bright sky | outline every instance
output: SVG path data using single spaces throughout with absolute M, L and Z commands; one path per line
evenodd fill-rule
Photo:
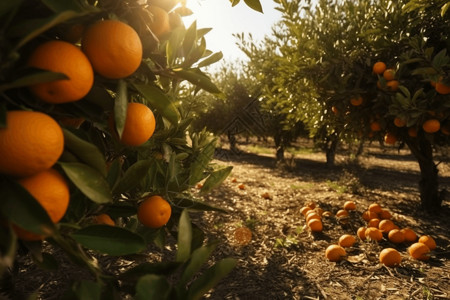
M 275 5 L 272 0 L 261 0 L 264 14 L 255 11 L 250 8 L 241 0 L 239 4 L 232 8 L 229 0 L 188 0 L 187 5 L 194 13 L 195 15 L 183 18 L 186 27 L 190 26 L 194 20 L 197 20 L 197 28 L 214 28 L 204 37 L 206 38 L 207 48 L 214 52 L 222 51 L 225 60 L 229 61 L 237 59 L 245 60 L 246 56 L 236 45 L 236 39 L 231 35 L 234 33 L 252 33 L 254 40 L 260 40 L 266 35 L 270 34 L 272 25 L 280 19 L 281 13 L 274 9 Z

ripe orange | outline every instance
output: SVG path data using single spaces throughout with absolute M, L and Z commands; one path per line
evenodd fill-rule
M 340 218 L 344 218 L 349 216 L 349 214 L 347 210 L 342 209 L 340 210 L 336 213 L 336 217 Z
M 383 72 L 383 76 L 386 81 L 389 81 L 394 80 L 395 76 L 395 70 L 391 69 L 387 69 Z
M 167 223 L 170 218 L 172 210 L 170 204 L 164 199 L 161 196 L 155 195 L 150 197 L 145 200 L 139 205 L 138 210 L 137 216 L 140 223 L 147 227 L 154 228 L 159 228 L 163 226 Z
M 381 251 L 379 256 L 380 262 L 381 263 L 388 267 L 393 267 L 398 266 L 401 262 L 402 258 L 401 255 L 396 249 L 392 248 L 386 248 Z
M 307 224 L 310 220 L 314 219 L 321 220 L 321 217 L 316 213 L 315 212 L 307 214 L 306 218 L 306 222 Z
M 373 227 L 370 227 L 366 229 L 365 233 L 365 237 L 370 239 L 371 240 L 376 241 L 380 241 L 381 240 L 383 236 L 381 230 L 378 229 Z
M 423 243 L 418 242 L 413 244 L 408 248 L 408 252 L 412 258 L 419 260 L 427 260 L 430 258 L 429 253 L 430 255 L 430 250 L 428 246 Z
M 249 228 L 245 227 L 240 227 L 234 230 L 234 238 L 239 245 L 245 245 L 249 244 L 252 239 L 252 232 Z
M 426 121 L 425 121 L 422 126 L 423 130 L 428 133 L 434 133 L 438 131 L 439 131 L 440 127 L 440 122 L 436 119 L 430 119 Z
M 442 81 L 438 81 L 435 86 L 435 91 L 436 89 L 437 93 L 444 95 L 450 94 L 450 86 L 448 86 L 442 83 Z
M 353 201 L 350 200 L 345 202 L 343 208 L 347 211 L 352 210 L 356 210 L 356 205 L 354 201 Z
M 300 213 L 304 216 L 306 216 L 306 215 L 310 210 L 311 212 L 311 208 L 307 206 L 305 206 L 300 209 Z
M 396 117 L 394 120 L 394 124 L 396 127 L 400 127 L 400 128 L 405 126 L 406 125 L 406 121 L 403 119 L 399 117 Z
M 383 232 L 387 232 L 386 233 L 394 229 L 395 225 L 391 220 L 387 219 L 380 221 L 378 228 Z
M 392 215 L 388 210 L 382 209 L 380 213 L 378 214 L 380 219 L 382 220 L 387 219 L 391 219 L 392 217 Z
M 127 114 L 124 128 L 121 139 L 121 142 L 129 146 L 137 146 L 141 145 L 147 141 L 153 134 L 156 126 L 155 122 L 155 118 L 152 111 L 146 105 L 139 103 L 128 103 Z
M 378 121 L 374 121 L 370 123 L 370 129 L 374 132 L 382 131 L 381 130 L 381 126 L 379 122 Z
M 408 228 L 404 228 L 400 230 L 403 232 L 403 233 L 405 237 L 405 241 L 408 242 L 415 242 L 417 240 L 417 236 L 415 232 L 412 229 Z
M 404 234 L 401 230 L 397 229 L 391 229 L 393 230 L 389 231 L 388 236 L 389 241 L 396 244 L 403 243 L 405 239 L 405 235 Z
M 380 222 L 381 221 L 377 218 L 372 218 L 374 219 L 369 220 L 368 225 L 367 223 L 368 227 L 373 227 L 378 228 L 378 226 Z
M 382 208 L 380 204 L 376 203 L 372 203 L 371 205 L 370 203 L 368 210 L 371 212 L 373 212 L 377 214 L 381 212 L 382 210 Z
M 18 177 L 22 177 L 29 176 L 48 169 L 53 166 L 63 152 L 64 146 L 64 139 L 62 130 L 56 121 L 49 116 L 41 112 L 25 111 L 9 111 L 6 116 L 7 128 L 0 128 L 0 173 Z
M 152 22 L 148 24 L 149 27 L 152 32 L 159 38 L 171 31 L 170 22 L 170 18 L 168 13 L 163 9 L 157 6 L 149 6 L 148 9 L 152 16 Z
M 390 132 L 387 132 L 384 137 L 384 141 L 386 144 L 393 145 L 397 142 L 397 137 L 395 136 L 396 135 Z
M 354 236 L 349 234 L 343 234 L 339 239 L 338 244 L 342 247 L 352 247 L 356 240 Z
M 412 127 L 408 128 L 408 135 L 411 137 L 417 137 L 417 132 L 416 128 Z
M 363 103 L 363 99 L 360 95 L 359 97 L 351 98 L 350 101 L 351 105 L 354 106 L 359 106 Z
M 359 227 L 357 231 L 357 235 L 361 240 L 365 241 L 363 240 L 366 240 L 365 232 L 367 228 L 365 227 L 361 227 L 360 228 Z
M 238 187 L 239 189 L 244 190 L 245 189 L 245 185 L 243 184 L 239 184 Z
M 65 74 L 69 79 L 62 79 L 49 82 L 39 83 L 29 87 L 32 93 L 42 100 L 49 103 L 64 103 L 76 101 L 82 99 L 91 90 L 94 80 L 94 74 L 91 63 L 83 52 L 77 47 L 67 42 L 61 41 L 48 41 L 37 47 L 32 53 L 28 61 L 28 66 L 41 69 Z
M 424 235 L 419 238 L 418 242 L 423 243 L 428 246 L 429 249 L 432 250 L 436 249 L 436 243 L 434 239 L 430 236 L 428 235 Z
M 387 89 L 391 91 L 397 91 L 399 86 L 399 82 L 396 80 L 391 80 L 386 83 Z
M 59 222 L 63 217 L 67 210 L 69 204 L 70 196 L 69 188 L 67 183 L 63 176 L 57 171 L 53 169 L 49 169 L 19 180 L 18 183 L 23 187 L 35 198 L 48 214 L 53 223 Z M 44 237 L 27 231 L 17 226 L 13 226 L 19 238 L 26 240 L 39 240 L 44 238 Z
M 331 109 L 334 114 L 337 115 L 339 112 L 338 108 L 334 106 L 333 105 Z
M 306 203 L 306 206 L 310 207 L 311 209 L 315 209 L 316 207 L 316 203 L 313 201 L 308 201 L 310 202 Z
M 338 245 L 331 245 L 327 247 L 325 254 L 326 258 L 330 261 L 335 262 L 341 261 L 346 255 L 346 252 L 344 248 Z
M 309 227 L 311 231 L 316 232 L 321 232 L 323 229 L 323 224 L 321 220 L 319 219 L 314 219 L 316 218 L 312 219 L 307 222 L 307 226 Z
M 378 214 L 374 212 L 370 211 L 366 211 L 362 214 L 362 218 L 367 222 L 369 222 L 371 219 L 378 218 Z
M 376 62 L 373 66 L 373 73 L 378 74 L 383 74 L 383 73 L 386 69 L 386 64 L 384 62 L 378 61 L 380 62 Z
M 103 224 L 113 226 L 115 226 L 115 223 L 113 219 L 107 214 L 103 213 L 104 214 L 100 214 L 94 217 L 94 220 L 96 224 Z
M 170 29 L 172 30 L 178 27 L 183 27 L 184 29 L 184 24 L 182 19 L 180 15 L 181 14 L 179 14 L 175 12 L 172 12 L 168 14 L 169 18 Z
M 103 20 L 94 24 L 85 31 L 82 40 L 82 49 L 86 54 L 92 64 L 94 70 L 104 77 L 112 79 L 117 79 L 127 77 L 134 73 L 141 64 L 142 56 L 142 44 L 139 36 L 132 27 L 122 22 L 114 20 Z

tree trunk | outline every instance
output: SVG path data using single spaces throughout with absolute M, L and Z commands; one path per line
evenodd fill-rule
M 285 149 L 282 137 L 281 135 L 276 135 L 275 134 L 274 139 L 276 150 L 276 162 L 282 162 L 284 159 L 284 151 Z
M 419 187 L 421 203 L 422 208 L 428 212 L 432 212 L 437 210 L 441 207 L 442 201 L 441 197 L 439 197 L 438 171 L 437 167 L 433 160 L 433 149 L 431 143 L 423 136 L 418 136 L 415 141 L 407 141 L 407 144 L 419 163 L 420 171 L 420 176 Z
M 230 146 L 230 151 L 234 154 L 235 154 L 239 153 L 239 149 L 237 148 L 237 144 L 235 135 L 230 131 L 228 131 L 227 134 Z
M 335 137 L 331 137 L 331 142 L 326 144 L 326 165 L 329 167 L 331 167 L 335 165 L 335 157 L 338 144 L 338 139 Z

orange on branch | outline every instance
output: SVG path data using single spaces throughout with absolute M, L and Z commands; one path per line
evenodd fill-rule
M 386 64 L 383 62 L 380 61 L 376 62 L 373 66 L 372 71 L 373 69 L 373 73 L 378 74 L 383 74 L 383 73 L 386 69 Z
M 391 69 L 387 69 L 383 72 L 383 76 L 386 81 L 390 81 L 395 79 L 395 70 Z
M 440 130 L 440 122 L 436 119 L 430 119 L 426 121 L 425 121 L 422 126 L 423 130 L 428 133 L 434 133 Z
M 154 115 L 150 108 L 148 108 L 145 104 L 137 103 L 132 102 L 128 104 L 126 119 L 121 139 L 121 142 L 129 146 L 139 146 L 148 141 L 155 131 L 156 123 Z
M 165 225 L 169 220 L 171 216 L 171 205 L 164 199 L 161 196 L 155 195 L 146 199 L 139 205 L 138 210 L 137 216 L 140 223 L 147 227 L 152 228 L 159 228 Z
M 406 125 L 406 121 L 401 118 L 397 117 L 394 120 L 394 124 L 395 126 L 400 128 L 405 126 Z
M 115 226 L 115 223 L 113 219 L 107 214 L 103 213 L 103 214 L 96 215 L 94 218 L 95 223 L 98 224 L 102 224 L 106 225 Z
M 391 91 L 397 91 L 399 86 L 399 82 L 396 80 L 391 80 L 386 83 L 387 89 Z
M 159 38 L 160 38 L 171 31 L 170 21 L 170 17 L 169 15 L 164 9 L 157 6 L 149 6 L 148 9 L 152 16 L 152 20 L 148 25 L 151 31 Z
M 359 97 L 351 98 L 350 101 L 351 105 L 354 106 L 359 106 L 363 103 L 363 99 L 360 95 Z
M 382 131 L 381 130 L 381 126 L 379 122 L 378 121 L 374 121 L 370 123 L 370 129 L 374 132 Z
M 384 137 L 384 142 L 389 145 L 393 145 L 397 142 L 397 138 L 396 135 L 390 132 L 387 132 Z

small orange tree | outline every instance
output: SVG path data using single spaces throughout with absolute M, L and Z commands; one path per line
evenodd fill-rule
M 176 100 L 190 89 L 183 88 L 189 84 L 212 93 L 220 92 L 201 69 L 221 59 L 222 53 L 213 53 L 206 48 L 205 35 L 210 29 L 198 29 L 195 22 L 186 29 L 181 18 L 191 13 L 183 1 L 98 0 L 94 1 L 23 0 L 6 2 L 0 5 L 0 147 L 4 158 L 0 163 L 0 277 L 12 267 L 18 246 L 29 249 L 35 262 L 42 266 L 51 266 L 51 255 L 45 252 L 44 239 L 63 250 L 76 264 L 86 268 L 93 274 L 93 280 L 76 280 L 65 296 L 69 299 L 117 299 L 132 294 L 138 299 L 198 299 L 234 267 L 235 261 L 231 259 L 221 260 L 200 275 L 196 275 L 214 249 L 216 243 L 203 244 L 203 232 L 190 222 L 189 210 L 222 210 L 201 201 L 190 189 L 204 179 L 200 194 L 206 193 L 221 183 L 232 169 L 211 164 L 216 141 L 209 133 L 191 131 L 189 116 Z M 96 255 L 102 254 L 114 257 L 143 253 L 152 242 L 162 248 L 168 234 L 177 238 L 177 250 L 174 261 L 157 263 L 146 262 L 111 275 L 111 270 L 97 262 Z M 258 0 L 245 0 L 250 7 L 262 11 Z M 140 205 L 153 197 L 161 200 L 151 205 Z M 65 197 L 68 192 L 71 197 L 67 208 Z M 171 275 L 177 276 L 176 282 L 166 279 Z M 165 215 L 161 218 L 152 210 L 158 210 Z M 156 222 L 146 222 L 152 217 L 159 218 Z

